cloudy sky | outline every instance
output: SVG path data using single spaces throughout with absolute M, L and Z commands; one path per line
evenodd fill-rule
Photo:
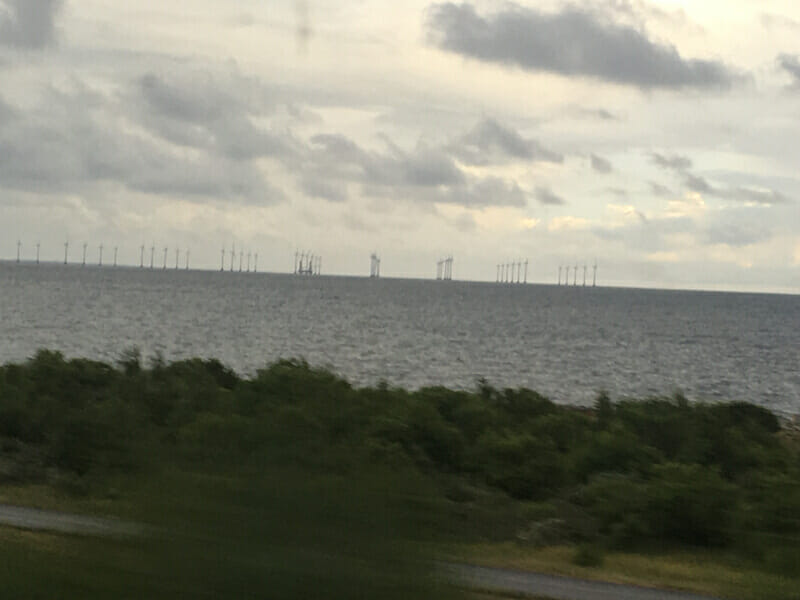
M 453 254 L 455 279 L 495 280 L 497 263 L 528 257 L 530 280 L 555 283 L 559 266 L 598 262 L 599 282 L 616 285 L 800 292 L 800 5 L 794 0 L 599 0 L 588 2 L 433 2 L 425 0 L 191 0 L 120 2 L 109 0 L 0 0 L 0 257 L 13 258 L 20 239 L 24 258 L 40 240 L 43 259 L 63 258 L 63 242 L 69 239 L 75 261 L 85 240 L 96 257 L 98 245 L 119 246 L 120 261 L 138 264 L 140 246 L 191 248 L 192 266 L 215 268 L 223 245 L 259 252 L 259 270 L 291 271 L 295 248 L 322 254 L 327 273 L 369 274 L 369 252 L 379 252 L 385 276 L 433 277 L 439 257 Z

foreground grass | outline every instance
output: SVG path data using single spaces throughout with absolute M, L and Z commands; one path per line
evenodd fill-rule
M 576 548 L 569 546 L 534 548 L 521 546 L 512 542 L 451 546 L 441 551 L 450 559 L 483 566 L 528 571 L 615 583 L 684 591 L 734 600 L 784 600 L 797 597 L 800 586 L 800 574 L 795 578 L 766 573 L 761 569 L 738 558 L 707 551 L 676 551 L 656 553 L 634 553 L 612 552 L 605 555 L 601 567 L 582 567 L 573 563 Z

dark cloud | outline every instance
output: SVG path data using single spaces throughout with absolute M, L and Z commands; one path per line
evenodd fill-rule
M 671 190 L 665 186 L 656 182 L 651 181 L 649 182 L 651 193 L 660 197 L 668 197 L 673 195 Z
M 657 153 L 652 153 L 651 158 L 654 164 L 658 166 L 666 169 L 682 171 L 691 168 L 693 164 L 690 158 L 678 155 L 664 155 Z
M 544 187 L 537 187 L 535 191 L 535 196 L 538 202 L 544 205 L 562 205 L 566 204 L 564 199 L 553 192 L 550 188 Z
M 439 148 L 421 145 L 410 152 L 404 151 L 384 136 L 383 140 L 389 152 L 367 151 L 348 138 L 337 134 L 321 134 L 311 138 L 312 150 L 303 168 L 314 181 L 325 181 L 327 185 L 356 184 L 368 195 L 412 202 L 453 204 L 468 207 L 505 206 L 524 207 L 527 202 L 527 195 L 515 182 L 493 177 L 476 177 L 465 174 L 445 151 Z M 312 195 L 326 197 L 318 192 Z
M 716 194 L 717 190 L 704 178 L 690 173 L 686 174 L 684 182 L 686 187 L 690 190 L 698 193 L 707 194 Z
M 55 42 L 55 19 L 63 3 L 62 0 L 0 0 L 0 44 L 33 49 L 43 48 Z
M 300 182 L 302 191 L 310 197 L 321 198 L 333 202 L 343 202 L 347 200 L 347 190 L 345 184 L 336 183 L 329 181 L 322 177 L 315 177 L 312 175 L 306 175 L 302 177 Z
M 125 115 L 130 108 L 113 96 L 105 96 L 79 84 L 66 91 L 50 90 L 39 106 L 18 109 L 13 120 L 0 129 L 0 179 L 7 188 L 34 192 L 87 194 L 96 189 L 120 188 L 147 194 L 238 201 L 254 204 L 269 204 L 283 199 L 283 194 L 267 182 L 259 170 L 249 163 L 219 156 L 202 148 L 190 154 L 178 151 L 167 142 L 142 133 L 130 127 Z
M 592 169 L 600 173 L 605 174 L 612 172 L 613 168 L 610 162 L 606 159 L 594 154 L 591 154 L 590 161 Z
M 167 76 L 148 73 L 137 80 L 132 101 L 143 125 L 157 135 L 174 144 L 207 148 L 230 160 L 247 160 L 270 156 L 288 160 L 300 153 L 299 143 L 284 131 L 275 133 L 258 126 L 253 121 L 253 116 L 261 116 L 273 108 L 262 103 L 249 104 L 242 99 L 254 95 L 247 82 L 229 76 L 227 81 L 202 72 L 185 72 L 178 75 Z
M 517 67 L 527 70 L 551 72 L 569 76 L 584 76 L 645 89 L 668 88 L 726 89 L 740 77 L 721 62 L 683 58 L 674 47 L 652 41 L 639 29 L 602 18 L 599 14 L 570 6 L 560 12 L 548 13 L 507 3 L 501 10 L 489 16 L 481 16 L 471 4 L 450 2 L 431 5 L 428 15 L 427 27 L 429 40 L 438 47 L 477 60 Z
M 747 226 L 735 224 L 717 224 L 706 229 L 703 233 L 702 238 L 704 242 L 711 244 L 722 244 L 734 247 L 741 247 L 750 245 L 771 239 L 772 235 L 767 229 L 751 225 Z
M 684 182 L 687 189 L 702 194 L 728 200 L 765 205 L 782 204 L 790 202 L 790 198 L 778 191 L 770 189 L 761 189 L 743 186 L 738 186 L 730 188 L 714 186 L 706 179 L 695 174 L 687 173 Z
M 563 161 L 563 155 L 547 149 L 535 140 L 525 138 L 516 131 L 499 123 L 495 119 L 487 118 L 478 123 L 473 129 L 450 145 L 450 150 L 458 159 L 467 164 L 476 165 L 483 165 L 498 161 L 504 158 L 509 158 L 528 161 L 537 161 L 559 163 Z
M 504 206 L 521 208 L 527 206 L 527 194 L 514 182 L 509 182 L 496 177 L 490 177 L 483 179 L 479 179 L 464 186 L 451 188 L 439 195 L 437 201 L 443 203 L 449 203 L 469 207 Z
M 800 86 L 800 60 L 797 55 L 780 54 L 777 59 L 779 66 L 791 76 L 795 86 Z

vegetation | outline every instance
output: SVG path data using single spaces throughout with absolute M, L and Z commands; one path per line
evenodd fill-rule
M 117 512 L 215 540 L 214 556 L 228 558 L 209 562 L 207 552 L 186 552 L 174 539 L 142 554 L 160 565 L 179 562 L 188 583 L 200 572 L 210 581 L 203 589 L 237 584 L 256 591 L 281 564 L 288 583 L 295 580 L 297 565 L 317 565 L 315 572 L 343 574 L 339 589 L 329 577 L 326 597 L 347 597 L 348 585 L 370 572 L 377 589 L 398 589 L 398 597 L 442 593 L 430 579 L 400 576 L 404 570 L 379 566 L 407 564 L 409 569 L 423 568 L 412 560 L 423 542 L 487 543 L 513 540 L 518 547 L 572 546 L 569 561 L 582 568 L 601 568 L 605 554 L 701 551 L 748 563 L 748 568 L 780 577 L 800 573 L 800 448 L 771 412 L 749 403 L 695 404 L 680 396 L 615 402 L 600 394 L 592 411 L 563 407 L 528 389 L 495 389 L 483 381 L 471 392 L 428 387 L 414 392 L 388 387 L 356 388 L 332 373 L 295 360 L 279 361 L 244 379 L 214 359 L 167 363 L 158 356 L 145 366 L 137 351 L 127 351 L 115 366 L 83 359 L 67 360 L 57 352 L 41 351 L 26 363 L 0 366 L 0 494 L 8 498 L 34 485 L 104 502 Z M 286 597 L 307 597 L 286 582 Z M 413 592 L 402 585 L 428 581 Z

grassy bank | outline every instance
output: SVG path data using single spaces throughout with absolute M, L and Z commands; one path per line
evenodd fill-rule
M 300 579 L 332 592 L 324 597 L 349 597 L 360 581 L 373 582 L 378 597 L 441 597 L 445 593 L 427 574 L 422 548 L 445 548 L 480 562 L 648 582 L 713 592 L 733 598 L 782 598 L 783 582 L 800 572 L 800 455 L 797 444 L 771 413 L 750 403 L 694 404 L 679 396 L 614 402 L 602 394 L 591 411 L 559 406 L 529 389 L 497 389 L 481 381 L 471 393 L 432 387 L 412 392 L 383 386 L 357 389 L 336 375 L 298 361 L 279 361 L 244 379 L 215 360 L 145 361 L 134 351 L 125 353 L 115 365 L 65 358 L 44 350 L 25 363 L 0 366 L 0 501 L 120 515 L 149 522 L 175 534 L 146 542 L 70 539 L 62 568 L 38 580 L 75 586 L 75 597 L 107 597 L 114 584 L 124 589 L 129 577 L 154 583 L 175 572 L 163 598 L 183 586 L 186 598 L 237 585 L 257 597 L 270 582 L 283 581 L 271 597 L 298 597 L 311 591 L 294 587 Z M 32 537 L 9 540 L 16 557 L 9 575 L 51 569 L 54 546 L 31 544 Z M 753 579 L 770 595 L 753 596 L 744 583 L 723 588 L 718 584 L 722 572 Z M 81 573 L 90 578 L 100 565 L 116 574 L 96 591 L 80 588 Z M 158 590 L 132 587 L 140 596 L 160 597 Z M 86 556 L 85 571 L 69 563 Z M 698 569 L 681 571 L 681 561 Z

